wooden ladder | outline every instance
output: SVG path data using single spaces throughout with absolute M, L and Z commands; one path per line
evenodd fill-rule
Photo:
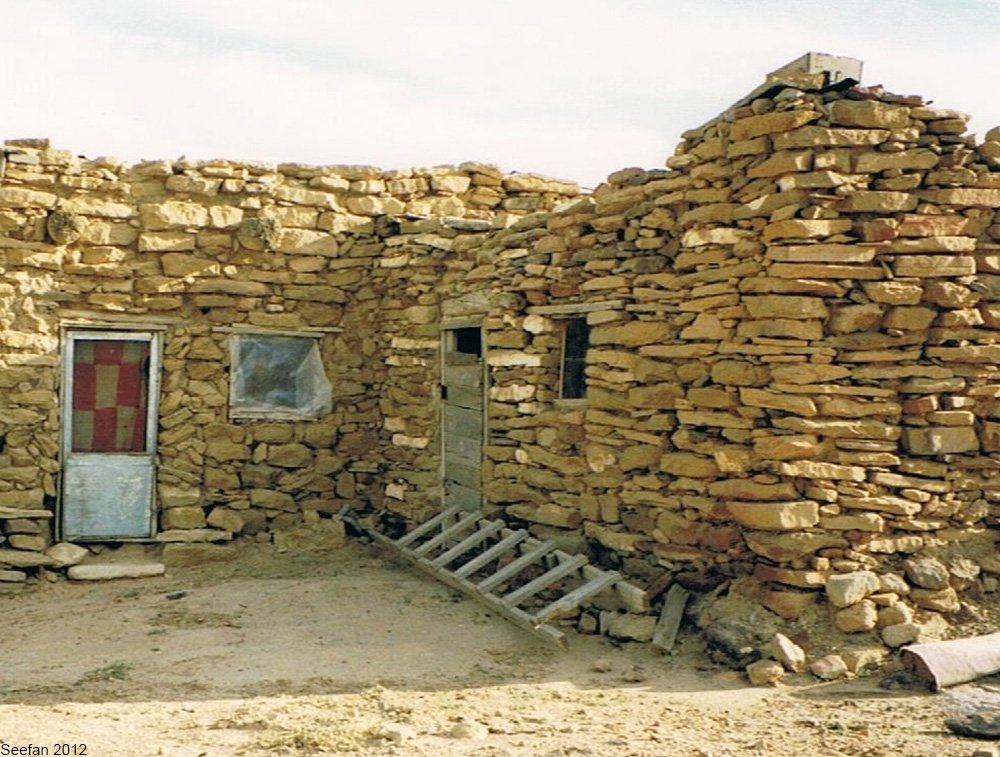
M 568 645 L 566 635 L 549 622 L 571 615 L 587 600 L 608 587 L 615 586 L 622 592 L 643 592 L 624 581 L 619 573 L 595 568 L 584 555 L 572 555 L 556 548 L 555 542 L 536 539 L 523 529 L 512 529 L 503 520 L 489 519 L 480 512 L 454 506 L 446 509 L 396 540 L 355 521 L 351 522 L 378 542 L 391 548 L 417 567 L 445 584 L 470 596 L 522 628 L 549 642 L 564 648 Z M 530 612 L 522 606 L 547 589 L 557 585 L 562 594 Z M 577 583 L 574 588 L 562 589 L 563 583 Z

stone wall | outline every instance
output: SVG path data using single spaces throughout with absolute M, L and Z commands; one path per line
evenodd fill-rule
M 791 619 L 828 592 L 841 630 L 858 631 L 904 623 L 889 638 L 912 640 L 912 610 L 951 613 L 960 609 L 959 591 L 997 591 L 1000 508 L 1000 317 L 1000 225 L 993 221 L 1000 202 L 1000 129 L 978 144 L 966 131 L 967 116 L 874 89 L 812 86 L 776 80 L 757 97 L 688 133 L 664 170 L 625 169 L 587 196 L 550 214 L 532 216 L 485 239 L 482 251 L 504 261 L 498 273 L 522 304 L 519 313 L 496 313 L 488 325 L 488 362 L 492 366 L 488 498 L 513 517 L 546 528 L 579 529 L 629 573 L 663 585 L 667 573 L 704 587 L 732 578 L 773 611 Z M 558 401 L 559 318 L 583 315 L 591 326 L 586 401 Z
M 439 503 L 436 408 L 441 280 L 468 268 L 462 259 L 469 238 L 514 222 L 526 213 L 549 209 L 578 191 L 574 185 L 529 175 L 505 175 L 492 166 L 474 163 L 423 170 L 386 171 L 364 166 L 247 165 L 228 162 L 149 162 L 129 167 L 107 159 L 83 160 L 38 140 L 7 141 L 0 191 L 0 535 L 0 564 L 16 569 L 58 564 L 61 558 L 50 551 L 59 481 L 60 329 L 68 324 L 161 330 L 164 346 L 158 441 L 157 506 L 160 541 L 221 541 L 237 535 L 265 538 L 306 523 L 322 530 L 345 504 L 381 505 L 389 481 L 387 507 L 413 519 Z M 230 371 L 228 339 L 234 328 L 315 333 L 333 393 L 333 411 L 311 421 L 231 421 L 228 412 Z M 7 577 L 16 582 L 24 577 L 17 569 Z
M 415 523 L 440 507 L 439 373 L 442 325 L 469 316 L 482 324 L 489 378 L 483 486 L 486 507 L 592 550 L 639 582 L 663 588 L 671 578 L 703 588 L 730 579 L 785 618 L 828 596 L 842 631 L 907 625 L 914 611 L 952 613 L 960 608 L 960 593 L 997 591 L 1000 502 L 1000 222 L 1000 133 L 991 130 L 982 144 L 966 133 L 966 116 L 907 97 L 785 73 L 715 120 L 688 133 L 664 170 L 624 169 L 585 197 L 571 184 L 472 163 L 426 170 L 158 162 L 130 166 L 78 159 L 38 141 L 10 142 L 0 192 L 0 516 L 5 529 L 0 562 L 12 567 L 45 565 L 58 486 L 60 328 L 68 323 L 154 323 L 165 333 L 158 504 L 162 540 L 270 538 L 302 523 L 320 529 L 348 502 Z M 232 422 L 228 417 L 228 334 L 233 327 L 320 332 L 322 358 L 335 392 L 332 412 L 312 422 Z M 585 399 L 559 399 L 562 320 L 585 316 L 590 330 Z

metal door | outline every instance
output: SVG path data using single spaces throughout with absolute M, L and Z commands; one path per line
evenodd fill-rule
M 161 340 L 159 333 L 71 330 L 64 332 L 62 412 L 62 439 L 61 538 L 79 541 L 152 537 L 155 529 L 155 464 Z
M 477 326 L 447 329 L 443 334 L 442 387 L 442 422 L 444 506 L 458 505 L 471 510 L 477 509 L 482 505 L 481 482 L 482 454 L 485 424 L 484 419 L 484 369 L 481 328 Z

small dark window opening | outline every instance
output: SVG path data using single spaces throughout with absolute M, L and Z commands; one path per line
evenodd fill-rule
M 580 399 L 586 397 L 586 380 L 585 376 L 586 360 L 586 354 L 589 347 L 589 333 L 590 329 L 585 318 L 576 318 L 565 321 L 563 335 L 563 346 L 561 392 L 561 399 Z
M 477 327 L 465 327 L 452 330 L 454 337 L 454 352 L 482 357 L 482 346 L 481 329 Z

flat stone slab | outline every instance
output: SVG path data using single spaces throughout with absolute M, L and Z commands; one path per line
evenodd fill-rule
M 0 566 L 7 566 L 17 568 L 29 567 L 50 566 L 57 565 L 56 560 L 40 552 L 24 550 L 4 549 L 0 549 Z
M 54 515 L 52 511 L 41 509 L 28 509 L 5 507 L 0 507 L 0 519 L 19 519 L 23 518 L 40 519 L 51 519 Z
M 26 573 L 22 571 L 12 570 L 0 570 L 0 582 L 7 583 L 20 583 L 25 581 L 27 577 Z
M 158 533 L 155 538 L 157 542 L 172 543 L 201 543 L 210 542 L 231 541 L 233 537 L 232 532 L 216 529 L 175 529 Z
M 161 563 L 115 563 L 99 564 L 75 565 L 69 568 L 67 575 L 71 580 L 92 581 L 110 580 L 124 578 L 140 578 L 157 576 L 165 574 L 165 566 Z
M 66 542 L 61 542 L 48 548 L 45 553 L 50 557 L 54 559 L 59 567 L 64 567 L 74 565 L 80 562 L 85 558 L 90 555 L 90 551 L 84 547 Z

